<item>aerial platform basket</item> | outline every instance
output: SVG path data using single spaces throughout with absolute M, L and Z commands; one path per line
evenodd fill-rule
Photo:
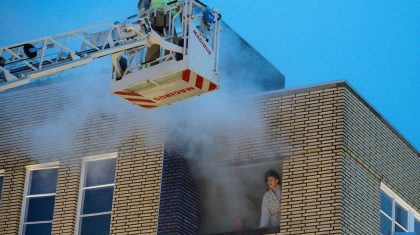
M 174 24 L 176 24 L 177 14 L 173 15 L 174 7 L 167 8 L 166 13 L 172 20 L 169 25 L 168 32 L 161 35 L 152 30 L 149 41 L 160 46 L 160 57 L 152 61 L 144 62 L 147 52 L 151 47 L 128 51 L 118 57 L 114 57 L 113 78 L 111 84 L 111 89 L 113 93 L 138 106 L 145 108 L 153 108 L 166 105 L 212 91 L 218 88 L 216 81 L 218 73 L 217 69 L 219 36 L 220 28 L 219 22 L 215 17 L 209 24 L 205 22 L 206 7 L 193 1 L 186 1 L 182 6 L 182 11 L 178 14 L 182 19 L 182 34 L 176 34 Z M 210 14 L 219 14 L 214 11 Z
M 112 92 L 137 106 L 145 108 L 152 108 L 170 104 L 185 99 L 212 91 L 218 88 L 217 82 L 218 70 L 220 23 L 220 15 L 217 10 L 210 9 L 197 0 L 178 0 L 167 3 L 163 3 L 157 8 L 147 11 L 140 9 L 139 13 L 128 18 L 123 23 L 119 23 L 98 25 L 30 41 L 11 45 L 0 48 L 0 92 L 30 83 L 32 81 L 90 63 L 92 60 L 106 56 L 111 55 L 113 68 L 111 87 Z

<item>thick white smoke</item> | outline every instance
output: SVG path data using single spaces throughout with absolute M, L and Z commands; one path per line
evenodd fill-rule
M 244 55 L 243 44 L 235 44 L 236 36 L 225 31 L 225 42 L 222 41 L 222 47 L 229 47 L 229 58 L 221 61 L 221 89 L 211 93 L 155 110 L 145 110 L 134 106 L 116 96 L 110 94 L 109 85 L 111 70 L 109 61 L 102 61 L 89 68 L 83 68 L 56 76 L 54 82 L 43 81 L 33 84 L 34 88 L 21 89 L 22 96 L 28 92 L 48 92 L 43 96 L 43 101 L 28 100 L 29 105 L 38 105 L 38 109 L 28 112 L 32 119 L 19 128 L 28 138 L 27 153 L 31 159 L 37 160 L 65 153 L 73 156 L 73 151 L 80 151 L 76 146 L 84 145 L 92 147 L 85 150 L 89 152 L 99 148 L 106 152 L 118 148 L 122 141 L 134 132 L 153 126 L 164 130 L 167 143 L 173 143 L 184 147 L 184 156 L 189 162 L 194 174 L 200 182 L 202 217 L 202 232 L 209 232 L 235 230 L 235 217 L 244 217 L 249 227 L 256 227 L 260 206 L 257 202 L 261 199 L 265 186 L 263 180 L 264 171 L 270 168 L 280 169 L 280 164 L 262 160 L 278 157 L 278 151 L 274 150 L 264 151 L 266 142 L 274 137 L 267 135 L 266 124 L 254 97 L 261 91 L 257 68 L 263 69 L 268 62 L 255 60 L 252 55 Z M 163 138 L 158 135 L 146 135 L 146 145 L 151 146 L 162 144 Z M 2 106 L 2 116 L 12 113 L 19 113 L 16 109 L 24 106 L 11 104 Z M 244 157 L 259 160 L 254 163 L 233 167 L 232 164 Z M 49 97 L 60 97 L 50 101 Z M 51 149 L 60 149 L 52 153 Z M 252 66 L 246 65 L 252 61 Z M 248 155 L 242 157 L 239 153 Z M 277 148 L 282 148 L 280 143 Z
M 281 82 L 278 77 L 271 77 L 262 78 L 257 75 L 269 75 L 262 72 L 267 66 L 267 62 L 258 60 L 255 54 L 249 53 L 249 49 L 245 47 L 244 43 L 240 43 L 239 38 L 235 33 L 225 29 L 221 47 L 229 47 L 227 54 L 221 56 L 221 88 L 215 92 L 191 99 L 161 110 L 166 132 L 168 146 L 174 145 L 183 147 L 184 156 L 189 162 L 194 174 L 199 182 L 201 210 L 202 233 L 211 233 L 238 229 L 238 218 L 243 218 L 245 222 L 245 228 L 253 228 L 258 227 L 262 196 L 266 187 L 264 181 L 264 172 L 271 168 L 281 170 L 280 160 L 272 161 L 279 158 L 279 154 L 284 146 L 277 141 L 277 146 L 273 148 L 266 147 L 267 143 L 274 141 L 275 137 L 268 134 L 265 120 L 257 101 L 258 96 L 261 92 L 263 80 Z

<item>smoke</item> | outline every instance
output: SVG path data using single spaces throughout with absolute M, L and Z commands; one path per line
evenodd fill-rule
M 101 61 L 92 66 L 88 72 L 85 67 L 66 73 L 33 83 L 26 87 L 5 93 L 2 98 L 6 102 L 1 107 L 2 120 L 8 120 L 14 125 L 10 127 L 10 132 L 16 133 L 22 144 L 17 149 L 24 149 L 29 158 L 35 162 L 40 162 L 51 157 L 64 159 L 70 156 L 89 153 L 93 155 L 117 150 L 122 141 L 133 133 L 142 129 L 146 129 L 152 113 L 142 110 L 119 98 L 110 94 L 109 87 L 111 70 L 109 61 Z M 156 135 L 145 136 L 146 143 L 149 147 L 161 144 L 162 140 L 158 141 Z M 4 136 L 4 141 L 11 139 Z M 85 153 L 79 152 L 82 147 Z
M 183 150 L 183 156 L 189 161 L 192 172 L 199 182 L 201 210 L 202 232 L 207 233 L 235 230 L 235 220 L 239 217 L 245 219 L 247 228 L 257 227 L 262 197 L 265 190 L 265 185 L 263 179 L 264 172 L 271 168 L 280 169 L 279 163 L 270 161 L 277 156 L 277 151 L 266 146 L 272 137 L 267 134 L 265 122 L 258 106 L 252 98 L 241 98 L 233 97 L 222 89 L 214 94 L 206 95 L 173 107 L 163 116 L 168 118 L 165 128 L 167 132 L 167 146 L 180 146 Z M 249 87 L 248 92 L 252 91 L 253 87 Z M 280 148 L 281 144 L 275 147 Z
M 269 84 L 275 84 L 272 90 L 281 86 L 281 78 L 275 83 L 280 73 L 270 71 L 267 62 L 263 60 L 231 30 L 225 27 L 221 48 L 221 89 L 208 94 L 155 110 L 140 109 L 117 97 L 109 94 L 110 62 L 99 62 L 88 71 L 84 68 L 63 75 L 55 76 L 52 83 L 46 80 L 34 84 L 35 88 L 28 87 L 20 91 L 27 100 L 13 100 L 13 96 L 9 97 L 10 103 L 1 107 L 1 120 L 20 119 L 18 109 L 30 108 L 34 110 L 22 125 L 10 127 L 12 131 L 22 133 L 22 142 L 27 144 L 27 153 L 33 161 L 41 161 L 45 158 L 66 155 L 75 156 L 79 154 L 115 151 L 120 146 L 122 141 L 136 132 L 151 126 L 165 130 L 167 146 L 175 145 L 183 147 L 185 158 L 189 161 L 192 171 L 200 183 L 202 210 L 202 231 L 206 233 L 231 230 L 235 230 L 235 219 L 242 217 L 250 228 L 257 226 L 261 200 L 265 189 L 263 173 L 270 168 L 281 169 L 279 161 L 274 161 L 283 146 L 279 144 L 267 146 L 276 138 L 268 134 L 261 108 L 256 102 L 255 96 Z M 161 136 L 145 134 L 145 144 L 150 147 L 162 144 Z M 38 92 L 47 92 L 40 96 L 44 100 L 31 100 L 27 94 L 33 93 L 35 98 Z M 85 146 L 82 152 L 74 146 Z M 23 102 L 36 107 L 26 107 Z M 0 137 L 6 140 L 7 134 Z M 47 97 L 56 97 L 53 101 Z
M 199 183 L 201 210 L 201 233 L 223 232 L 258 227 L 262 196 L 266 189 L 263 176 L 265 171 L 269 169 L 281 169 L 279 154 L 284 146 L 277 141 L 274 146 L 269 144 L 276 141 L 275 136 L 268 133 L 261 107 L 258 105 L 256 97 L 264 87 L 261 76 L 274 76 L 272 72 L 268 74 L 261 71 L 268 67 L 268 63 L 264 61 L 242 41 L 234 32 L 228 28 L 224 31 L 221 47 L 230 48 L 222 52 L 221 59 L 221 87 L 218 91 L 177 104 L 170 108 L 161 110 L 166 133 L 166 148 L 173 146 L 183 148 L 183 156 L 187 159 L 194 174 Z M 276 77 L 264 77 L 267 81 L 279 80 L 279 87 L 281 80 Z M 245 224 L 240 228 L 242 220 Z

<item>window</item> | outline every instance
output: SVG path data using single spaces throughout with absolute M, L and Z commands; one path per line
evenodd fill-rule
M 420 217 L 419 213 L 412 208 L 393 192 L 387 187 L 383 184 L 381 184 L 381 198 L 380 221 L 380 231 L 382 235 L 391 235 L 395 232 L 414 232 L 418 235 L 420 235 L 420 228 L 419 221 Z
M 88 157 L 83 160 L 82 166 L 81 187 L 79 197 L 78 215 L 76 228 L 79 234 L 84 235 L 105 235 L 110 233 L 110 227 L 112 204 L 115 182 L 116 154 L 107 154 L 98 156 Z
M 395 231 L 398 232 L 406 232 L 408 229 L 408 210 L 404 209 L 401 205 L 396 202 L 395 203 Z
M 260 228 L 263 197 L 269 189 L 265 181 L 264 177 L 267 170 L 272 169 L 276 170 L 280 176 L 280 183 L 281 185 L 282 167 L 282 161 L 271 162 L 258 162 L 250 164 L 240 164 L 232 166 L 220 165 L 221 168 L 219 173 L 223 175 L 225 179 L 223 182 L 215 178 L 205 176 L 212 174 L 211 169 L 204 169 L 195 176 L 199 192 L 198 199 L 201 205 L 197 208 L 201 218 L 200 224 L 200 234 L 220 235 L 225 234 L 272 234 L 279 233 L 280 229 L 278 225 L 269 224 L 268 228 Z M 169 214 L 166 224 L 172 226 L 172 220 Z M 169 205 L 165 205 L 160 208 L 171 207 L 175 208 L 180 204 Z M 224 211 L 223 216 L 220 216 L 220 210 Z M 170 192 L 162 192 L 161 197 L 165 193 L 170 194 Z M 184 225 L 186 223 L 181 220 L 180 224 Z M 175 184 L 170 187 L 178 187 Z M 217 197 L 214 196 L 217 191 Z M 286 189 L 281 186 L 282 189 Z
M 5 170 L 0 170 L 0 200 L 1 202 L 1 198 L 3 186 L 4 171 Z
M 420 235 L 420 216 L 415 219 L 414 230 L 416 235 Z
M 51 234 L 51 230 L 53 217 L 58 173 L 58 162 L 50 163 L 37 165 L 27 166 L 26 181 L 25 185 L 21 219 L 20 234 L 30 235 L 35 234 Z
M 420 235 L 420 216 L 415 219 L 414 230 L 416 235 Z

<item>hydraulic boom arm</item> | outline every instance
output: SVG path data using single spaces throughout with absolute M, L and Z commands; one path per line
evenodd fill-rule
M 138 14 L 130 17 L 123 23 L 108 24 L 95 26 L 0 48 L 0 92 L 9 89 L 27 84 L 34 80 L 62 72 L 75 67 L 84 65 L 97 58 L 112 55 L 112 75 L 110 81 L 111 92 L 137 106 L 144 108 L 156 108 L 209 92 L 217 89 L 219 47 L 220 23 L 221 16 L 217 10 L 209 8 L 197 0 L 177 0 L 170 2 L 162 2 L 159 6 L 146 9 L 142 8 Z
M 61 72 L 65 70 L 86 64 L 94 59 L 133 48 L 141 48 L 149 45 L 150 41 L 150 36 L 156 40 L 164 40 L 151 29 L 148 17 L 138 19 L 137 17 L 135 22 L 120 24 L 111 24 L 99 25 L 64 33 L 27 42 L 4 47 L 0 47 L 0 92 L 9 89 L 26 84 L 34 80 Z

